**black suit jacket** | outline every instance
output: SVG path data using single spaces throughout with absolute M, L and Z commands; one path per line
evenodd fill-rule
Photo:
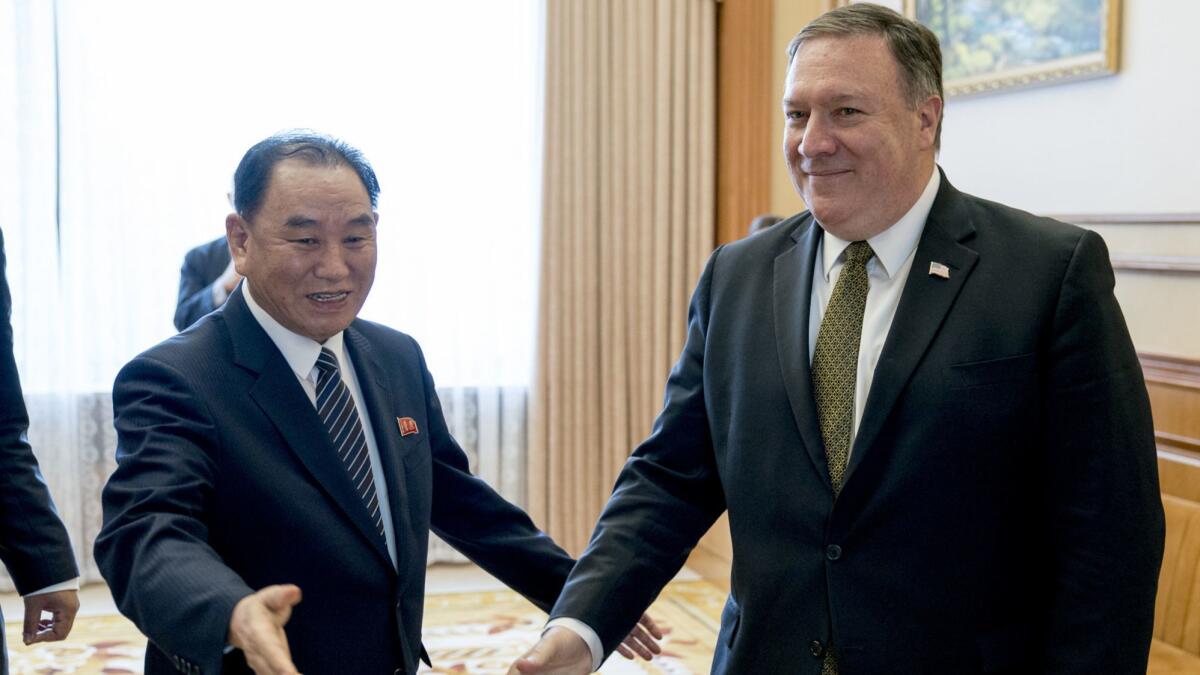
M 314 409 L 281 353 L 250 313 L 240 288 L 224 306 L 186 331 L 138 356 L 119 373 L 113 390 L 118 467 L 103 492 L 104 525 L 95 545 L 96 558 L 121 610 L 151 639 L 145 672 L 248 673 L 240 651 L 221 659 L 233 606 L 247 593 L 271 584 L 295 583 L 304 594 L 285 629 L 299 671 L 310 674 L 415 672 L 419 655 L 428 533 L 431 529 L 467 556 L 544 609 L 553 603 L 573 562 L 518 509 L 469 472 L 466 457 L 447 430 L 431 378 L 417 343 L 407 335 L 358 319 L 345 332 L 345 346 L 354 363 L 380 451 L 397 542 L 398 574 Z M 411 416 L 418 432 L 401 436 L 397 419 Z
M 23 595 L 79 576 L 66 530 L 58 515 L 27 439 L 28 419 L 13 352 L 13 334 L 11 326 L 11 297 L 7 282 L 3 235 L 0 231 L 0 363 L 0 557 L 10 574 L 19 593 Z M 6 657 L 0 640 L 0 672 L 5 670 Z
M 232 257 L 225 236 L 219 238 L 191 249 L 185 256 L 180 275 L 180 285 L 174 321 L 177 330 L 182 331 L 216 308 L 213 303 L 213 284 L 227 268 Z
M 1114 279 L 1103 242 L 1093 233 L 957 192 L 943 177 L 874 376 L 839 498 L 834 499 L 813 398 L 808 351 L 810 293 L 820 229 L 809 213 L 713 252 L 691 302 L 686 346 L 668 381 L 665 406 L 650 435 L 627 462 L 593 536 L 552 614 L 579 618 L 597 628 L 607 650 L 613 648 L 719 514 L 728 508 L 733 548 L 732 591 L 724 608 L 713 673 L 818 673 L 827 646 L 836 646 L 842 675 L 889 673 L 1145 673 L 1163 539 L 1152 424 L 1140 367 L 1113 293 Z M 949 267 L 949 279 L 926 273 L 932 261 Z

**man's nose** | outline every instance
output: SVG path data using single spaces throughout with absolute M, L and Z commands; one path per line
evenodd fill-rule
M 347 262 L 347 250 L 339 244 L 335 244 L 323 248 L 320 259 L 316 268 L 317 277 L 329 279 L 340 279 L 349 275 L 349 266 Z
M 836 150 L 836 143 L 830 123 L 824 115 L 812 114 L 806 124 L 799 145 L 799 154 L 805 157 L 814 157 L 833 154 Z

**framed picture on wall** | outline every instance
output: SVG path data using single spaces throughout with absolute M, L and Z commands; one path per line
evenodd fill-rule
M 905 13 L 933 30 L 940 40 L 943 54 L 944 82 L 947 97 L 973 95 L 1008 89 L 1043 85 L 1115 74 L 1118 70 L 1121 0 L 904 0 Z

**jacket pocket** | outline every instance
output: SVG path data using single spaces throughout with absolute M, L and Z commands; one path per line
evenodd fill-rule
M 952 388 L 960 389 L 1033 379 L 1037 373 L 1037 363 L 1036 354 L 1030 353 L 1007 357 L 952 365 L 948 367 L 949 383 Z

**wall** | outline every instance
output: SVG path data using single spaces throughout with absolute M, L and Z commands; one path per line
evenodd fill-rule
M 1200 64 L 1200 44 L 1193 38 L 1194 26 L 1200 23 L 1200 4 L 1191 0 L 1168 0 L 1152 3 L 1130 1 L 1124 2 L 1120 72 L 1114 77 L 949 101 L 946 112 L 941 163 L 958 188 L 1041 214 L 1074 214 L 1105 237 L 1116 260 L 1125 257 L 1168 256 L 1195 265 L 1200 258 L 1200 192 L 1194 152 L 1200 148 L 1200 90 L 1194 83 Z M 1200 359 L 1200 312 L 1194 299 L 1200 294 L 1200 274 L 1119 270 L 1117 292 L 1139 350 Z M 1145 224 L 1145 216 L 1192 214 L 1178 219 L 1185 224 Z M 1134 214 L 1133 218 L 1110 218 L 1104 214 Z M 1106 220 L 1129 221 L 1105 225 Z

